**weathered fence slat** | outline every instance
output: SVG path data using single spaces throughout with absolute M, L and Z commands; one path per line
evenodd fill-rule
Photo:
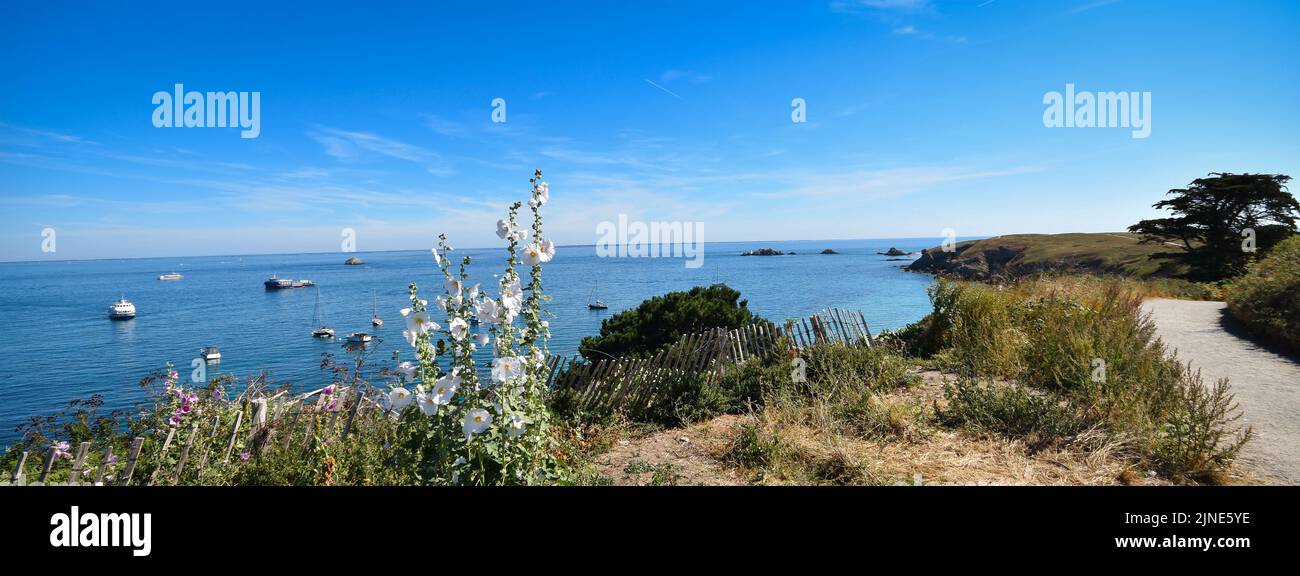
M 128 458 L 124 469 L 118 480 L 118 485 L 129 485 L 132 476 L 145 439 L 142 437 L 136 437 L 133 441 L 128 454 Z
M 10 479 L 11 483 L 17 484 L 23 476 L 25 463 L 29 455 L 29 451 L 23 451 L 19 456 L 16 467 L 15 467 Z
M 79 446 L 70 472 L 69 483 L 80 483 L 84 461 L 90 446 L 90 442 L 81 442 Z
M 56 457 L 57 449 L 53 447 L 51 447 L 48 453 L 42 468 L 42 471 L 37 481 L 44 484 L 46 481 L 52 469 L 53 464 Z
M 174 483 L 179 483 L 180 479 L 193 444 L 199 429 L 199 422 L 195 422 L 187 439 L 178 456 L 174 474 Z
M 113 457 L 114 450 L 111 443 L 107 448 L 101 460 L 94 477 L 93 483 L 96 485 L 103 485 L 103 480 L 108 466 Z
M 223 463 L 228 463 L 235 443 L 243 416 L 243 412 L 241 409 L 237 414 L 230 436 L 228 440 L 226 449 L 223 456 Z
M 365 394 L 360 389 L 356 389 L 353 395 L 356 399 L 345 422 L 341 437 L 343 441 L 346 441 L 352 429 L 356 417 L 362 403 L 365 398 Z
M 159 451 L 159 457 L 163 457 L 168 449 L 174 437 L 176 431 L 175 427 L 171 427 Z M 160 465 L 151 472 L 146 484 L 147 485 L 152 485 L 155 480 L 161 465 Z

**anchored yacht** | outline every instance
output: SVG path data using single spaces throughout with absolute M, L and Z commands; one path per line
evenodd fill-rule
M 136 309 L 134 304 L 125 299 L 124 295 L 120 300 L 110 305 L 109 312 L 109 317 L 114 320 L 126 320 L 134 318 L 136 314 Z

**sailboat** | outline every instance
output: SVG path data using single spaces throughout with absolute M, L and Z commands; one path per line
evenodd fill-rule
M 601 310 L 608 309 L 608 305 L 598 298 L 597 295 L 598 282 L 593 285 L 593 289 L 589 298 L 588 308 L 592 310 Z
M 374 294 L 374 301 L 371 324 L 375 327 L 381 327 L 384 322 L 378 315 L 377 310 L 377 291 L 372 291 Z
M 335 331 L 331 328 L 324 326 L 321 318 L 320 305 L 320 298 L 319 289 L 317 289 L 315 308 L 315 320 L 317 327 L 312 333 L 313 336 L 319 338 L 333 338 L 335 335 Z

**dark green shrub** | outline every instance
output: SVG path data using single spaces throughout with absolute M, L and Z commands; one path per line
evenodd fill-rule
M 1228 288 L 1227 306 L 1231 314 L 1253 332 L 1300 353 L 1300 236 L 1293 236 L 1274 247 L 1270 253 L 1249 267 L 1249 271 Z
M 806 382 L 802 384 L 793 384 L 789 370 L 783 381 L 788 386 L 794 386 L 811 395 L 825 398 L 854 397 L 863 392 L 881 392 L 912 384 L 917 378 L 910 371 L 910 366 L 905 359 L 880 348 L 863 348 L 829 344 L 820 344 L 802 351 L 802 356 L 805 361 Z
M 989 382 L 985 383 L 963 378 L 952 384 L 945 384 L 944 393 L 949 405 L 939 415 L 946 424 L 1023 439 L 1031 449 L 1039 449 L 1065 441 L 1087 429 L 1087 422 L 1056 394 L 1032 392 L 1022 387 Z
M 876 338 L 885 343 L 897 342 L 897 348 L 905 355 L 926 358 L 950 346 L 952 321 L 951 314 L 953 304 L 957 295 L 959 284 L 940 278 L 927 290 L 934 310 L 919 321 L 909 324 L 896 332 L 884 332 Z
M 678 341 L 683 335 L 701 332 L 714 328 L 734 329 L 758 320 L 747 307 L 747 300 L 740 300 L 740 292 L 721 284 L 706 287 L 696 287 L 687 292 L 673 292 L 645 300 L 636 309 L 624 311 L 602 321 L 599 335 L 585 337 L 581 344 L 583 354 L 589 357 L 649 357 L 663 348 Z

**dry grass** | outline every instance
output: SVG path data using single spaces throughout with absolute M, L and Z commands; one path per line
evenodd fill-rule
M 736 424 L 742 417 L 725 415 L 687 427 L 630 435 L 615 441 L 609 450 L 595 458 L 595 467 L 600 475 L 610 479 L 616 485 L 648 485 L 660 483 L 665 475 L 672 475 L 674 485 L 738 485 L 746 483 L 738 473 L 723 463 L 722 454 Z
M 1020 441 L 936 426 L 884 436 L 860 434 L 838 418 L 834 407 L 816 403 L 799 406 L 776 404 L 754 414 L 721 416 L 689 427 L 625 436 L 595 460 L 601 474 L 619 485 L 660 484 L 667 473 L 677 485 L 732 485 L 743 484 L 780 485 L 886 485 L 903 484 L 946 485 L 1167 485 L 1171 482 L 1134 466 L 1122 443 L 1104 440 L 1100 433 L 1084 434 L 1069 445 L 1034 451 Z M 883 394 L 875 401 L 884 406 L 909 406 L 932 416 L 936 407 L 943 408 L 943 381 L 952 377 L 933 371 L 922 371 L 920 384 Z M 771 445 L 770 461 L 746 464 L 729 455 L 747 427 Z M 1258 482 L 1233 471 L 1223 481 L 1239 485 Z

